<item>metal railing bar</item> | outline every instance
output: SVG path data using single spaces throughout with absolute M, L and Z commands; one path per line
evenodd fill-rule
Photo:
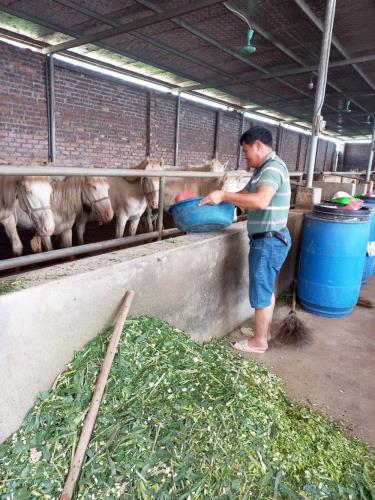
M 7 165 L 2 165 L 0 168 L 0 176 L 81 176 L 114 177 L 165 177 L 198 178 L 220 178 L 226 173 L 233 171 L 231 170 L 216 172 L 211 172 L 175 170 L 155 170 L 133 169 L 109 168 L 66 167 L 58 167 L 36 166 L 30 167 Z M 299 177 L 303 176 L 304 172 L 289 172 L 290 177 Z M 249 172 L 250 176 L 253 173 Z
M 123 245 L 141 242 L 154 239 L 160 236 L 159 231 L 154 231 L 148 233 L 120 238 L 99 242 L 76 246 L 35 254 L 0 260 L 0 271 L 12 269 L 24 266 L 32 265 L 72 256 L 118 247 Z M 162 237 L 174 236 L 178 234 L 183 234 L 180 230 L 174 228 L 170 229 L 162 230 Z
M 159 181 L 159 196 L 158 215 L 157 222 L 158 240 L 162 239 L 163 228 L 163 224 L 164 202 L 164 196 L 165 178 L 160 176 Z

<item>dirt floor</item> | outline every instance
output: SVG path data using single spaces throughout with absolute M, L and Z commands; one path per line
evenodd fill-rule
M 298 400 L 304 402 L 337 420 L 343 421 L 351 434 L 362 438 L 375 448 L 375 308 L 371 309 L 357 306 L 351 315 L 344 318 L 334 319 L 317 316 L 298 310 L 298 315 L 309 327 L 313 334 L 313 343 L 302 348 L 290 348 L 273 346 L 264 354 L 244 354 L 245 357 L 252 357 L 283 378 L 289 395 Z M 375 302 L 375 277 L 372 277 L 367 285 L 361 288 L 361 296 Z M 276 306 L 272 331 L 277 331 L 278 322 L 289 312 L 289 307 L 282 305 Z M 237 339 L 245 337 L 236 330 L 229 337 Z M 253 326 L 250 320 L 243 326 Z

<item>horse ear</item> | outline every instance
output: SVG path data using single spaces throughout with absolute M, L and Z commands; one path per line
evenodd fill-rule
M 145 169 L 149 163 L 150 161 L 148 156 L 146 157 L 134 168 L 139 169 Z

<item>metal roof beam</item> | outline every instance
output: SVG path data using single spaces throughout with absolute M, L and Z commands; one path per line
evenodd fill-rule
M 43 50 L 44 54 L 54 53 L 69 49 L 90 43 L 93 43 L 104 39 L 133 31 L 164 21 L 208 7 L 222 2 L 222 0 L 201 0 L 190 4 L 171 9 L 166 10 L 157 14 L 133 21 L 115 28 L 104 30 L 98 33 L 82 36 L 70 41 L 65 42 L 48 47 Z
M 287 70 L 255 76 L 245 76 L 234 79 L 229 85 L 234 85 L 251 82 L 269 79 L 273 79 L 277 77 L 284 77 L 318 71 L 318 65 L 313 66 L 306 66 L 299 68 L 295 68 Z M 349 66 L 356 63 L 357 64 L 365 63 L 375 61 L 375 54 L 369 54 L 371 55 L 331 62 L 329 65 L 329 69 L 333 69 L 339 67 Z M 220 83 L 216 80 L 210 80 L 208 83 L 213 87 L 220 88 L 220 85 L 228 85 L 228 83 L 221 81 Z M 189 90 L 195 90 L 203 87 L 201 86 L 195 85 L 197 86 L 190 86 L 185 88 Z
M 322 22 L 314 13 L 304 0 L 294 0 L 297 4 L 321 32 L 324 30 L 324 26 Z M 332 43 L 335 48 L 339 50 L 346 59 L 350 59 L 350 55 L 342 45 L 334 34 L 332 37 Z M 370 87 L 375 91 L 375 83 L 371 81 L 369 77 L 365 74 L 363 70 L 354 63 L 353 66 L 357 72 Z
M 305 97 L 298 97 L 300 98 L 292 99 L 288 100 L 288 103 L 293 106 L 293 105 L 297 105 L 301 107 L 311 106 L 313 104 L 310 102 L 304 102 L 309 98 Z M 347 98 L 358 97 L 362 98 L 367 97 L 375 96 L 375 92 L 356 92 L 352 93 L 345 94 Z M 283 103 L 285 100 L 278 99 L 276 100 L 267 102 L 258 107 L 258 106 L 253 108 L 249 108 L 249 110 L 263 109 L 268 106 L 271 106 Z M 331 93 L 327 93 L 324 98 L 340 98 L 340 96 L 336 94 Z M 341 112 L 341 109 L 336 111 Z
M 226 53 L 252 67 L 265 74 L 271 73 L 257 64 L 251 61 L 235 51 L 226 46 L 217 40 L 207 35 L 186 22 L 178 19 L 173 19 L 174 23 L 182 27 L 208 43 L 215 46 Z M 156 12 L 160 13 L 162 12 L 162 8 L 150 0 L 136 0 L 136 2 Z M 302 90 L 279 77 L 274 78 L 279 82 L 295 91 L 312 99 L 314 98 L 308 93 Z M 328 108 L 335 110 L 332 106 L 327 105 Z M 293 55 L 294 61 L 297 57 Z M 282 44 L 278 44 L 279 49 Z M 290 53 L 289 49 L 286 49 L 288 53 Z M 302 60 L 299 64 L 303 64 Z
M 134 59 L 162 70 L 167 71 L 179 77 L 189 80 L 193 80 L 195 78 L 180 71 L 178 73 L 173 69 L 163 65 L 155 63 L 146 59 L 139 57 L 120 49 L 115 48 L 103 43 L 98 43 L 96 46 L 128 58 Z M 81 35 L 75 31 L 65 29 L 52 23 L 21 13 L 9 7 L 1 7 L 0 10 L 1 10 L 15 16 L 20 17 L 29 21 L 43 26 L 56 32 L 68 34 L 68 35 L 76 37 Z M 251 85 L 251 87 L 268 96 L 278 98 L 280 101 L 280 96 L 277 94 L 267 90 L 263 87 L 255 85 Z M 186 91 L 181 87 L 176 87 L 166 82 L 159 80 L 157 83 L 163 84 L 171 87 L 171 90 Z M 246 101 L 246 97 L 237 94 L 233 92 L 229 92 L 228 94 L 241 100 Z M 221 102 L 233 107 L 233 103 L 227 101 L 225 102 L 217 97 L 216 102 Z M 129 70 L 129 74 L 133 74 L 135 76 L 144 77 L 144 75 Z M 73 52 L 71 53 L 66 53 L 69 57 L 78 58 L 77 54 Z M 215 98 L 201 94 L 197 94 L 200 96 L 208 99 L 215 100 Z M 94 59 L 91 59 L 92 63 L 98 65 L 98 60 Z M 254 100 L 254 104 L 259 104 L 260 108 L 264 107 Z M 155 78 L 150 77 L 150 80 L 157 80 Z M 122 69 L 123 74 L 128 71 Z M 289 102 L 285 98 L 282 102 Z M 84 61 L 84 56 L 80 56 Z M 203 88 L 205 82 L 202 82 Z
M 218 67 L 201 60 L 177 49 L 148 35 L 147 36 L 140 33 L 132 32 L 131 36 L 146 42 L 160 49 L 178 56 L 202 67 L 209 69 L 213 72 L 220 74 L 229 80 L 226 81 L 233 81 L 235 78 L 230 74 Z M 121 22 L 115 20 L 110 17 L 102 15 L 90 8 L 85 7 L 70 0 L 54 0 L 55 2 L 65 6 L 73 10 L 84 14 L 115 28 L 119 27 L 123 25 Z
M 275 73 L 268 72 L 265 74 L 253 78 L 249 77 L 238 78 L 235 82 L 230 83 L 224 82 L 216 82 L 212 81 L 212 88 L 220 88 L 247 82 L 250 81 L 255 81 L 267 79 L 275 79 L 280 81 L 280 77 L 289 76 L 296 74 L 309 72 L 311 71 L 316 74 L 319 66 L 306 66 L 302 60 L 295 55 L 295 54 L 282 44 L 278 42 L 267 32 L 257 24 L 252 23 L 252 25 L 259 33 L 262 36 L 272 43 L 276 47 L 295 62 L 296 62 L 302 66 L 301 68 Z M 327 83 L 331 88 L 335 90 L 346 98 L 346 93 L 334 83 L 328 80 Z M 330 68 L 349 65 L 346 59 L 342 61 L 335 62 L 330 64 Z M 205 88 L 201 85 L 193 85 L 186 87 L 186 90 L 197 90 Z M 375 60 L 375 55 L 369 55 L 366 59 L 360 58 L 360 62 L 368 62 L 368 60 Z M 361 104 L 353 100 L 353 103 L 365 112 L 369 112 Z
M 223 74 L 228 79 L 227 82 L 228 86 L 235 78 L 232 75 L 217 67 L 195 58 L 149 36 L 143 35 L 139 33 L 131 33 L 131 36 L 138 38 L 165 51 L 173 53 L 205 68 L 208 68 L 215 72 Z M 77 4 L 71 0 L 53 0 L 56 2 L 66 6 L 76 11 L 92 17 L 116 28 L 122 24 L 117 21 L 115 21 L 108 17 L 102 15 L 91 9 Z M 251 87 L 263 93 L 272 97 L 279 97 L 277 94 L 267 91 L 264 88 L 251 84 Z M 180 92 L 181 88 L 177 86 L 172 89 Z M 201 88 L 207 88 L 203 83 Z M 288 102 L 285 98 L 282 102 Z
M 168 72 L 175 75 L 176 77 L 183 78 L 187 80 L 194 80 L 194 76 L 188 75 L 181 71 L 180 70 L 177 74 L 175 70 L 169 67 L 132 54 L 124 50 L 118 49 L 103 43 L 97 43 L 96 46 L 127 58 L 133 59 L 134 63 L 138 61 L 151 66 L 157 69 Z M 27 14 L 19 12 L 12 8 L 7 6 L 1 6 L 0 10 L 9 14 L 26 20 L 38 25 L 43 26 L 52 31 L 66 34 L 73 37 L 79 37 L 80 34 L 70 29 L 66 29 L 51 22 L 47 22 L 43 20 Z M 129 74 L 133 72 L 133 76 L 139 76 L 140 79 L 145 78 L 145 75 L 129 70 Z M 79 55 L 73 52 L 72 53 L 66 52 L 65 55 L 75 58 Z M 170 86 L 172 91 L 172 85 L 159 79 L 158 83 Z M 239 96 L 232 92 L 231 95 L 239 99 L 243 99 L 243 96 Z M 92 64 L 98 64 L 98 60 L 91 58 Z M 158 79 L 150 77 L 150 80 L 154 80 Z M 127 71 L 122 68 L 124 73 Z M 210 99 L 209 95 L 206 99 Z M 230 105 L 232 104 L 226 103 L 226 104 Z
M 17 11 L 9 7 L 2 6 L 0 10 L 7 12 L 12 15 L 23 18 L 36 24 L 44 26 L 48 29 L 58 32 L 68 34 L 76 37 L 81 35 L 76 32 L 63 28 L 54 24 Z M 132 58 L 161 69 L 170 72 L 187 79 L 191 79 L 191 75 L 185 75 L 181 72 L 177 73 L 172 69 L 135 56 L 125 51 L 114 48 L 103 43 L 101 43 L 96 46 L 121 55 L 128 58 Z M 275 102 L 258 105 L 254 100 L 255 107 L 247 111 L 252 112 L 264 108 L 274 103 L 287 103 L 295 101 L 303 101 L 312 98 L 304 92 L 302 97 L 293 100 L 287 99 L 280 99 L 280 95 L 267 91 L 263 88 L 253 85 L 252 87 L 270 96 L 278 98 Z M 72 53 L 68 53 L 69 57 L 85 60 L 95 65 L 106 67 L 109 69 L 113 68 L 121 73 L 128 74 L 142 78 L 144 75 L 106 63 L 84 56 Z M 227 101 L 213 98 L 208 95 L 206 98 L 214 101 L 223 103 L 236 108 L 237 106 Z M 151 77 L 149 80 L 170 86 L 168 83 Z M 290 113 L 297 120 L 304 120 L 304 118 L 298 116 L 294 113 Z M 239 96 L 232 92 L 230 94 L 240 99 L 244 99 L 244 96 Z M 270 117 L 281 121 L 286 121 L 284 118 Z M 281 113 L 288 114 L 284 109 L 280 109 Z M 43 46 L 45 42 L 39 42 L 39 46 Z M 177 90 L 184 91 L 182 87 Z M 260 114 L 259 116 L 270 116 Z M 69 0 L 59 0 L 68 2 Z

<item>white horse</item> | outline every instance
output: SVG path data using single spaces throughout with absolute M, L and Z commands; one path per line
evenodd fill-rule
M 17 256 L 21 255 L 23 250 L 23 246 L 17 231 L 17 215 L 28 218 L 35 227 L 39 234 L 48 237 L 54 232 L 55 225 L 51 208 L 51 197 L 52 189 L 49 177 L 39 176 L 27 176 L 23 177 L 17 176 L 0 177 L 0 222 L 4 227 L 5 231 L 11 242 L 13 254 Z M 18 210 L 16 214 L 16 206 L 18 206 Z
M 94 177 L 68 176 L 61 178 L 53 179 L 52 184 L 52 190 L 51 205 L 55 223 L 54 235 L 59 235 L 61 246 L 65 248 L 72 246 L 72 228 L 77 218 L 83 211 L 89 207 L 102 222 L 109 222 L 113 217 L 113 212 L 108 193 L 109 189 L 108 181 L 100 177 Z M 53 250 L 53 248 L 50 236 L 42 236 L 43 247 L 48 251 Z M 20 220 L 22 227 L 30 228 L 31 220 L 24 217 Z
M 222 177 L 218 178 L 204 178 L 200 177 L 178 178 L 169 177 L 165 179 L 164 198 L 164 210 L 167 212 L 171 205 L 175 203 L 175 196 L 180 192 L 186 189 L 190 189 L 195 192 L 199 196 L 205 196 L 210 192 L 217 189 L 221 189 L 222 185 Z M 208 163 L 201 166 L 189 166 L 177 170 L 193 172 L 209 172 L 222 173 L 224 176 L 225 169 L 228 162 L 221 164 L 218 160 L 214 159 Z
M 129 222 L 129 234 L 132 236 L 136 234 L 139 222 L 142 215 L 148 206 L 151 210 L 157 209 L 159 202 L 159 181 L 157 177 L 110 177 L 105 179 L 109 185 L 109 195 L 112 207 L 116 217 L 116 238 L 123 237 L 128 220 Z M 76 222 L 78 239 L 82 245 L 86 225 L 89 220 L 97 220 L 85 211 L 79 215 Z M 163 160 L 151 160 L 148 157 L 133 169 L 154 170 L 163 170 Z

